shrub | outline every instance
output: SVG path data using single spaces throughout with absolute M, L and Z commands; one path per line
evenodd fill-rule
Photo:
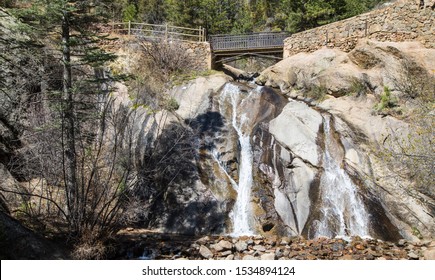
M 394 114 L 394 113 L 398 114 L 402 113 L 400 109 L 392 109 L 398 107 L 398 99 L 393 96 L 392 95 L 391 91 L 388 86 L 384 86 L 384 90 L 380 97 L 380 101 L 375 107 L 375 111 L 380 114 Z
M 327 88 L 323 85 L 316 85 L 312 84 L 304 93 L 304 96 L 311 98 L 318 101 L 322 101 L 325 97 L 327 93 Z
M 167 106 L 165 106 L 168 111 L 174 111 L 178 109 L 179 107 L 179 105 L 176 99 L 172 97 L 168 99 L 165 105 Z
M 352 77 L 350 80 L 350 86 L 349 90 L 348 95 L 357 96 L 355 97 L 365 96 L 368 92 L 369 90 L 365 82 L 355 77 Z

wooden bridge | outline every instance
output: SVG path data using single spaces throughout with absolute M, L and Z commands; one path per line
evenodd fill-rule
M 282 59 L 284 43 L 284 39 L 290 36 L 289 33 L 283 32 L 266 32 L 264 33 L 257 33 L 237 35 L 214 35 L 209 37 L 211 48 L 214 58 L 215 63 L 220 63 L 237 59 L 242 56 L 251 55 L 276 59 Z

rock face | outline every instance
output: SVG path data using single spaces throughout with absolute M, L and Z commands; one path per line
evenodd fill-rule
M 217 91 L 227 82 L 231 80 L 231 78 L 223 74 L 218 74 L 207 77 L 200 77 L 191 82 L 186 85 L 180 86 L 175 88 L 172 92 L 172 94 L 179 104 L 179 107 L 176 111 L 177 115 L 184 119 L 188 119 L 193 118 L 201 114 L 205 113 L 209 106 L 209 102 L 208 98 L 210 94 Z
M 316 111 L 310 108 L 306 104 L 299 102 L 291 101 L 284 108 L 281 114 L 270 122 L 269 127 L 269 131 L 276 141 L 276 143 L 273 148 L 273 160 L 271 165 L 266 168 L 266 162 L 262 167 L 268 177 L 272 180 L 274 188 L 275 203 L 274 204 L 277 211 L 285 223 L 291 230 L 292 234 L 301 234 L 309 215 L 311 202 L 309 196 L 311 185 L 314 181 L 321 158 L 319 152 L 318 146 L 316 142 L 322 123 L 322 116 Z
M 299 54 L 289 58 L 266 70 L 257 79 L 257 83 L 277 87 L 292 99 L 287 99 L 267 87 L 246 85 L 232 82 L 225 74 L 199 78 L 171 91 L 180 106 L 175 112 L 160 112 L 156 115 L 142 114 L 137 126 L 139 161 L 148 162 L 147 151 L 162 140 L 169 142 L 159 146 L 158 155 L 169 155 L 167 174 L 159 174 L 142 180 L 150 182 L 152 187 L 143 193 L 144 200 L 153 201 L 146 216 L 147 226 L 171 232 L 190 234 L 212 234 L 234 233 L 238 210 L 245 214 L 246 227 L 252 234 L 317 237 L 322 232 L 333 238 L 337 234 L 359 234 L 387 240 L 416 239 L 412 232 L 415 226 L 423 236 L 431 236 L 434 231 L 430 211 L 390 181 L 383 179 L 388 172 L 372 149 L 384 141 L 386 130 L 408 132 L 408 124 L 393 117 L 371 114 L 386 83 L 395 92 L 394 76 L 403 69 L 403 59 L 412 60 L 422 69 L 433 69 L 433 50 L 427 50 L 415 43 L 382 43 L 364 40 L 349 54 L 337 50 L 325 49 L 309 54 Z M 327 185 L 346 187 L 355 200 L 337 196 L 338 201 L 330 202 L 322 196 Z M 325 99 L 315 101 L 303 95 L 306 88 L 324 88 Z M 355 215 L 369 220 L 361 221 L 349 219 L 345 216 L 352 216 L 352 201 L 359 201 L 366 212 Z M 213 248 L 219 252 L 225 252 L 225 257 L 232 258 L 228 251 L 246 251 L 244 243 L 230 249 L 220 244 Z M 323 218 L 329 215 L 324 208 L 336 206 L 337 218 L 344 213 L 342 221 L 335 223 Z M 244 184 L 250 184 L 242 211 L 238 202 Z M 365 231 L 349 230 L 349 223 L 364 225 Z M 335 182 L 336 178 L 346 181 L 345 186 Z M 332 161 L 335 168 L 327 166 Z M 333 195 L 339 192 L 330 190 Z M 169 139 L 178 139 L 175 143 Z M 327 122 L 329 129 L 325 132 Z
M 256 83 L 280 88 L 282 92 L 286 93 L 293 97 L 301 96 L 303 92 L 297 91 L 311 85 L 324 88 L 325 93 L 338 97 L 351 93 L 360 94 L 359 90 L 369 90 L 378 96 L 383 92 L 384 86 L 388 86 L 393 91 L 400 86 L 398 79 L 404 76 L 407 67 L 406 62 L 412 61 L 430 73 L 434 66 L 435 49 L 428 49 L 416 42 L 406 42 L 398 43 L 361 40 L 352 51 L 348 53 L 335 49 L 323 48 L 311 53 L 299 53 L 286 59 L 267 69 L 256 79 Z
M 410 126 L 404 121 L 391 116 L 381 116 L 372 113 L 386 85 L 397 96 L 403 89 L 403 81 L 411 81 L 403 76 L 412 74 L 409 68 L 416 69 L 425 75 L 430 75 L 435 67 L 435 50 L 425 48 L 416 42 L 391 43 L 362 40 L 349 54 L 335 49 L 322 49 L 310 54 L 300 53 L 286 59 L 263 72 L 257 79 L 257 83 L 278 87 L 290 97 L 304 99 L 322 111 L 329 112 L 334 118 L 334 126 L 338 137 L 344 150 L 343 166 L 353 178 L 358 178 L 364 187 L 362 191 L 375 199 L 386 212 L 386 217 L 378 219 L 385 221 L 390 220 L 399 230 L 400 234 L 409 239 L 417 239 L 413 233 L 415 228 L 425 236 L 433 236 L 435 224 L 428 205 L 433 204 L 433 199 L 417 193 L 411 196 L 391 178 L 386 175 L 391 172 L 378 156 L 375 147 L 381 146 L 390 133 L 407 136 Z M 304 89 L 321 86 L 325 89 L 325 99 L 313 102 L 304 94 Z M 271 123 L 271 131 L 276 133 L 277 140 L 287 133 L 286 139 L 290 138 L 290 132 L 273 128 L 274 119 Z M 384 222 L 378 222 L 375 226 L 382 232 Z M 297 79 L 289 78 L 289 73 L 295 73 Z M 373 199 L 367 198 L 366 203 L 370 205 Z M 422 199 L 430 203 L 424 204 L 418 203 Z M 292 148 L 293 153 L 298 153 Z M 316 152 L 312 151 L 308 155 Z
M 294 152 L 297 157 L 314 166 L 318 166 L 320 157 L 317 150 L 316 138 L 322 123 L 322 116 L 316 111 L 311 109 L 304 103 L 294 101 L 287 104 L 282 113 L 276 118 L 271 121 L 269 125 L 269 131 L 281 145 Z

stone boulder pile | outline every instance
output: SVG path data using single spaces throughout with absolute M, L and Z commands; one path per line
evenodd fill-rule
M 136 229 L 119 233 L 123 250 L 118 250 L 120 254 L 114 258 L 149 259 L 184 260 L 294 260 L 398 260 L 402 259 L 415 260 L 435 259 L 435 241 L 431 240 L 412 242 L 402 239 L 396 243 L 372 239 L 365 239 L 358 237 L 354 237 L 349 240 L 337 238 L 332 239 L 322 238 L 307 240 L 302 237 L 282 237 L 272 236 L 268 237 L 260 236 L 244 236 L 240 237 L 220 236 L 207 236 L 196 238 L 186 236 L 155 233 L 138 233 Z

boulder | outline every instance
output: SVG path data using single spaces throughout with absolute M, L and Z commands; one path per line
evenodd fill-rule
M 40 260 L 44 259 L 52 260 L 69 258 L 65 251 L 56 244 L 46 239 L 42 236 L 25 227 L 19 222 L 0 210 L 0 257 L 2 260 L 9 259 L 15 260 L 20 259 L 33 259 Z
M 224 74 L 217 74 L 205 77 L 200 77 L 193 80 L 186 84 L 184 84 L 175 88 L 171 91 L 170 95 L 173 96 L 178 103 L 179 106 L 175 113 L 183 119 L 190 119 L 195 117 L 200 114 L 204 113 L 209 107 L 209 97 L 210 93 L 214 92 L 221 88 L 224 84 L 231 80 L 231 78 Z
M 275 257 L 275 253 L 268 253 L 261 255 L 260 259 L 263 260 L 275 260 L 276 256 Z
M 213 253 L 210 249 L 203 245 L 201 245 L 199 249 L 199 253 L 203 258 L 207 259 L 211 259 L 213 257 Z
M 246 242 L 242 240 L 237 241 L 234 245 L 235 247 L 238 252 L 242 252 L 246 250 L 247 250 L 248 246 Z
M 231 242 L 224 240 L 222 240 L 218 242 L 215 247 L 216 251 L 218 251 L 231 250 L 233 246 Z

